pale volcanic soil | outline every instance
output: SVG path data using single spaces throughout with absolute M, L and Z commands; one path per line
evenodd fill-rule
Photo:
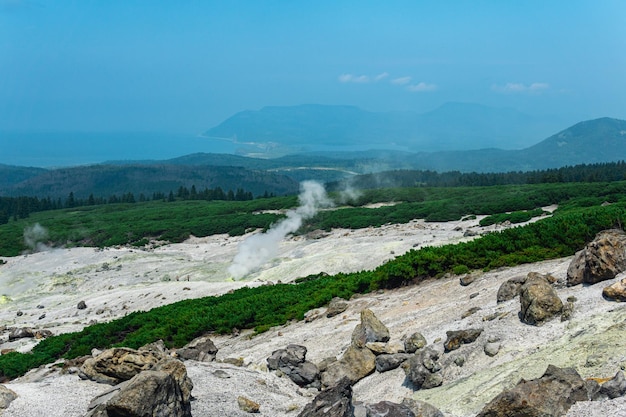
M 496 304 L 496 293 L 502 281 L 531 272 L 550 273 L 563 281 L 571 257 L 482 273 L 476 271 L 477 279 L 468 286 L 460 286 L 458 276 L 428 281 L 420 285 L 354 297 L 347 311 L 333 318 L 287 324 L 256 336 L 244 329 L 239 336 L 216 336 L 212 339 L 220 350 L 215 363 L 184 362 L 194 384 L 192 410 L 194 416 L 214 415 L 246 416 L 237 406 L 237 397 L 241 394 L 261 404 L 260 416 L 295 416 L 317 392 L 302 388 L 266 369 L 266 358 L 275 350 L 294 342 L 308 347 L 307 359 L 315 363 L 325 358 L 340 355 L 348 346 L 361 309 L 369 307 L 390 330 L 392 342 L 400 342 L 402 337 L 419 330 L 431 346 L 442 352 L 446 331 L 477 327 L 485 328 L 476 342 L 444 356 L 444 384 L 440 388 L 414 392 L 404 384 L 404 372 L 400 369 L 368 377 L 354 385 L 355 402 L 399 401 L 408 395 L 431 403 L 451 417 L 472 416 L 504 388 L 513 386 L 521 378 L 531 379 L 540 376 L 548 365 L 575 366 L 583 377 L 610 377 L 626 365 L 625 336 L 620 326 L 626 319 L 626 310 L 622 304 L 605 301 L 601 295 L 602 288 L 624 276 L 602 284 L 558 289 L 560 298 L 577 297 L 571 321 L 554 320 L 539 328 L 519 323 L 519 300 Z M 111 320 L 137 310 L 144 310 L 183 299 L 220 294 L 239 287 L 290 281 L 309 274 L 347 272 L 371 269 L 413 248 L 466 240 L 465 231 L 486 232 L 475 220 L 440 223 L 413 222 L 358 230 L 336 230 L 304 236 L 289 236 L 280 244 L 279 255 L 243 280 L 232 280 L 227 271 L 244 237 L 212 236 L 146 250 L 122 247 L 100 250 L 92 248 L 57 249 L 6 259 L 7 264 L 0 266 L 0 325 L 8 327 L 30 327 L 50 330 L 55 334 L 78 330 L 91 323 Z M 74 374 L 63 374 L 50 365 L 4 385 L 20 395 L 1 416 L 5 417 L 83 416 L 91 399 L 109 387 L 80 379 Z M 577 403 L 567 416 L 626 416 L 626 402 L 620 399 L 595 403 Z M 0 347 L 26 351 L 35 343 L 25 338 L 9 343 L 7 330 L 0 337 Z M 500 339 L 501 351 L 493 358 L 484 354 L 483 345 L 490 336 Z M 219 362 L 225 358 L 243 358 L 244 368 Z M 466 356 L 464 367 L 452 364 L 456 355 Z M 475 306 L 481 309 L 462 319 L 463 313 Z M 84 301 L 88 308 L 77 310 L 78 302 Z M 498 319 L 486 320 L 495 313 L 500 313 Z

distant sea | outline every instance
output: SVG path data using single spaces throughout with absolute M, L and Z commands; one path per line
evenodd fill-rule
M 223 153 L 232 154 L 236 153 L 238 145 L 228 140 L 214 139 L 191 134 L 149 133 L 93 133 L 71 132 L 64 133 L 0 132 L 0 164 L 39 167 L 60 167 L 100 163 L 110 161 L 164 160 L 194 153 Z

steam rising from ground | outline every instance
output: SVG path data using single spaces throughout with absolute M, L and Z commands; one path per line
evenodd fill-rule
M 330 207 L 334 204 L 327 196 L 324 187 L 319 183 L 312 181 L 305 181 L 300 184 L 299 207 L 286 213 L 286 218 L 275 224 L 265 233 L 253 235 L 246 239 L 240 244 L 238 252 L 233 261 L 232 265 L 228 268 L 228 272 L 236 279 L 242 278 L 276 256 L 278 254 L 279 244 L 288 234 L 297 231 L 301 226 L 303 221 L 313 217 L 320 208 Z
M 48 238 L 48 233 L 47 229 L 42 226 L 38 223 L 37 223 L 32 226 L 26 227 L 24 230 L 23 236 L 25 245 L 30 248 L 34 252 L 39 252 L 44 251 L 50 249 L 42 241 Z

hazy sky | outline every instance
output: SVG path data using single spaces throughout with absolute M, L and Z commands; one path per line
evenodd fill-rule
M 409 110 L 426 111 L 452 100 L 515 108 L 535 114 L 573 115 L 581 119 L 608 116 L 626 119 L 626 0 L 414 1 L 274 1 L 34 0 L 0 0 L 0 130 L 148 131 L 201 132 L 241 110 L 256 110 L 269 105 L 293 105 L 307 103 L 355 105 L 373 111 Z

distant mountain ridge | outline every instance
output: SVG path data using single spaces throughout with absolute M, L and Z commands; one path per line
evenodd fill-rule
M 49 170 L 0 165 L 0 196 L 12 196 L 25 195 L 41 197 L 65 198 L 71 190 L 78 197 L 86 198 L 90 193 L 103 197 L 130 192 L 149 194 L 177 189 L 180 185 L 213 188 L 218 186 L 225 190 L 241 188 L 261 196 L 265 191 L 279 195 L 298 192 L 298 181 L 311 179 L 329 183 L 354 175 L 396 170 L 428 170 L 442 172 L 451 171 L 484 173 L 493 172 L 530 171 L 592 163 L 626 161 L 626 121 L 612 118 L 602 118 L 578 123 L 551 136 L 539 143 L 521 150 L 488 149 L 464 151 L 426 152 L 413 153 L 404 151 L 378 150 L 347 152 L 315 152 L 296 154 L 271 159 L 245 157 L 236 155 L 197 153 L 162 161 L 124 162 L 110 162 L 106 164 Z
M 242 143 L 253 143 L 313 150 L 319 145 L 336 146 L 372 146 L 383 147 L 382 145 L 402 147 L 410 151 L 426 151 L 465 150 L 495 147 L 509 149 L 519 149 L 535 143 L 564 125 L 559 121 L 531 116 L 509 108 L 498 108 L 470 103 L 447 103 L 432 111 L 425 113 L 401 112 L 369 112 L 353 106 L 335 106 L 311 104 L 281 107 L 266 107 L 258 111 L 242 111 L 205 132 L 206 136 L 232 139 Z

